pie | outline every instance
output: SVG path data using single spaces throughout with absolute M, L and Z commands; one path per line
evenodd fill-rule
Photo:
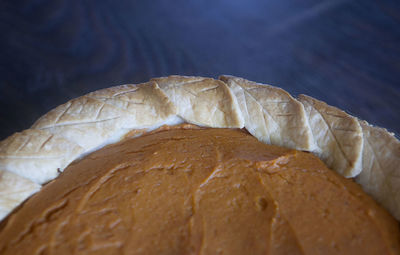
M 319 100 L 301 94 L 296 100 L 283 89 L 230 76 L 221 76 L 218 80 L 200 77 L 170 76 L 135 85 L 123 85 L 93 92 L 59 106 L 40 118 L 31 128 L 15 134 L 0 142 L 0 213 L 3 220 L 0 226 L 0 254 L 61 254 L 65 253 L 138 254 L 244 254 L 298 254 L 398 254 L 400 250 L 398 219 L 400 220 L 400 199 L 397 169 L 400 164 L 400 142 L 383 128 L 375 127 Z

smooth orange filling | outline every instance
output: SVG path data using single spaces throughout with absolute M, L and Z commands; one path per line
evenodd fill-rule
M 91 154 L 69 166 L 57 179 L 47 185 L 10 216 L 0 229 L 0 254 L 70 254 L 74 253 L 97 254 L 315 254 L 400 254 L 398 224 L 392 217 L 363 192 L 359 186 L 328 169 L 320 160 L 311 154 L 260 143 L 253 137 L 242 130 L 226 129 L 203 129 L 190 126 L 181 126 L 172 128 L 166 128 L 109 146 Z

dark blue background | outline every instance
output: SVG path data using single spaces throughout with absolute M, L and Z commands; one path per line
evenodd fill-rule
M 52 108 L 73 98 L 93 90 L 119 84 L 144 82 L 153 77 L 174 74 L 210 76 L 215 77 L 221 74 L 231 74 L 244 77 L 248 79 L 280 86 L 295 95 L 302 93 L 324 100 L 376 125 L 382 126 L 400 134 L 400 1 L 302 0 L 265 0 L 261 1 L 227 0 L 165 0 L 121 1 L 45 0 L 9 1 L 2 0 L 0 7 L 0 139 L 27 128 L 39 117 Z

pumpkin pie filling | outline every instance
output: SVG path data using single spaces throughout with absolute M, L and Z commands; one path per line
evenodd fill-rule
M 56 179 L 48 184 L 9 216 L 0 228 L 0 254 L 71 254 L 75 253 L 94 254 L 398 254 L 400 235 L 397 221 L 361 190 L 360 186 L 328 169 L 318 158 L 309 153 L 263 144 L 245 131 L 237 129 L 205 129 L 190 125 L 182 125 L 175 127 L 164 127 L 136 138 L 128 138 L 95 152 L 72 164 Z

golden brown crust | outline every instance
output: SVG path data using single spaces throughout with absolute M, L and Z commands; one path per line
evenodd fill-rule
M 172 76 L 153 79 L 149 82 L 135 85 L 124 85 L 96 91 L 70 101 L 57 107 L 42 117 L 28 130 L 13 135 L 0 143 L 0 171 L 12 172 L 24 177 L 20 185 L 14 185 L 13 192 L 25 198 L 38 190 L 39 185 L 56 177 L 71 161 L 103 146 L 117 141 L 133 130 L 151 130 L 164 124 L 173 125 L 184 122 L 202 126 L 240 128 L 244 126 L 261 141 L 316 153 L 334 170 L 347 177 L 354 177 L 362 170 L 362 162 L 368 170 L 357 179 L 364 186 L 373 184 L 372 188 L 364 187 L 396 217 L 400 220 L 400 195 L 397 191 L 400 183 L 394 181 L 390 192 L 387 191 L 388 178 L 395 178 L 399 163 L 390 163 L 383 172 L 383 176 L 379 177 L 380 170 L 372 166 L 378 162 L 399 162 L 398 140 L 383 130 L 371 132 L 368 126 L 363 125 L 364 139 L 368 140 L 368 149 L 364 143 L 361 126 L 355 118 L 336 108 L 312 98 L 301 95 L 298 101 L 282 89 L 267 85 L 263 85 L 232 76 L 221 76 L 219 80 L 201 77 Z M 383 149 L 379 137 L 389 137 L 391 142 L 397 145 Z M 7 194 L 9 186 L 4 184 L 4 177 L 0 182 L 0 196 Z M 4 198 L 0 197 L 0 208 L 7 208 L 11 211 L 13 207 L 3 205 Z M 24 190 L 22 183 L 29 183 L 30 193 Z M 371 153 L 371 147 L 374 154 L 372 163 L 362 158 L 371 158 Z M 371 176 L 379 181 L 366 180 L 364 176 Z

